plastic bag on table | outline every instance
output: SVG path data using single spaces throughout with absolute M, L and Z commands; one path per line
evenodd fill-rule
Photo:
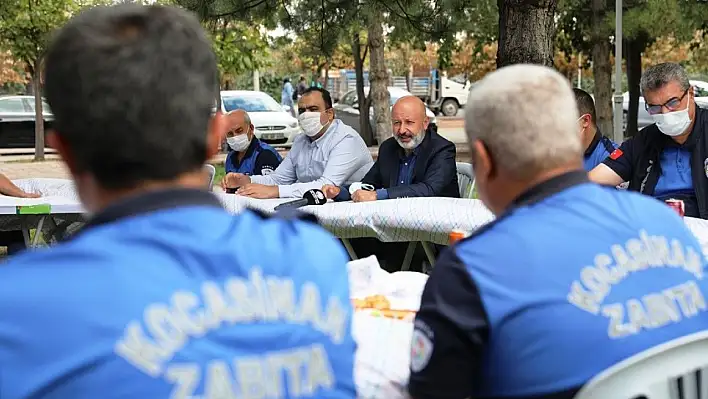
M 364 399 L 403 399 L 408 397 L 406 386 L 409 378 L 410 344 L 412 337 L 413 323 L 406 321 L 370 316 L 361 312 L 356 312 L 353 321 L 352 332 L 357 344 L 354 375 L 357 388 L 357 398 Z
M 353 299 L 362 299 L 369 296 L 379 295 L 384 296 L 389 300 L 391 309 L 418 311 L 420 304 L 420 299 L 428 276 L 422 273 L 406 271 L 402 272 L 389 273 L 381 268 L 375 256 L 371 256 L 366 258 L 349 262 L 348 267 L 350 282 L 350 294 Z

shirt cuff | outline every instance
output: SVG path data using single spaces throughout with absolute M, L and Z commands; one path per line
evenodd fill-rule
M 388 189 L 377 189 L 376 192 L 377 200 L 382 200 L 389 199 Z
M 332 199 L 336 202 L 347 201 L 351 200 L 351 197 L 347 187 L 341 187 L 340 185 L 340 193 Z
M 293 185 L 278 185 L 279 197 L 280 198 L 289 198 L 293 197 L 293 194 L 294 190 L 292 186 Z

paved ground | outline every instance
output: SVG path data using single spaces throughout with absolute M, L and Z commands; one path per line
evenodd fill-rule
M 29 155 L 18 155 L 12 150 L 4 150 L 0 152 L 0 172 L 12 179 L 45 177 L 46 178 L 69 178 L 68 172 L 55 154 L 47 154 L 47 161 L 41 162 L 32 162 L 33 156 Z M 450 119 L 441 123 L 439 133 L 450 140 L 457 144 L 458 151 L 457 156 L 458 161 L 468 162 L 469 158 L 468 149 L 466 145 L 466 139 L 460 120 Z M 219 163 L 223 163 L 226 155 L 222 154 L 215 158 L 212 162 Z M 376 157 L 379 148 L 371 148 L 372 156 Z M 280 152 L 284 155 L 288 152 L 285 150 Z

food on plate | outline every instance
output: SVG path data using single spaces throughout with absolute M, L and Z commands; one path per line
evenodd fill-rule
M 353 307 L 358 311 L 364 311 L 373 316 L 392 318 L 402 320 L 413 320 L 416 312 L 411 310 L 391 309 L 390 301 L 383 295 L 373 295 L 362 298 L 358 298 L 352 299 Z
M 362 299 L 353 299 L 353 306 L 357 309 L 390 309 L 390 301 L 383 295 L 371 295 L 373 296 L 368 296 Z

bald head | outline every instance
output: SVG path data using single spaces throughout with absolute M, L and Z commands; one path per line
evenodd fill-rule
M 232 137 L 239 134 L 244 133 L 249 134 L 249 140 L 253 133 L 252 130 L 251 120 L 247 112 L 241 109 L 237 109 L 229 112 L 225 115 L 226 121 L 227 133 L 227 137 Z
M 412 96 L 406 96 L 400 98 L 394 105 L 392 111 L 392 125 L 394 137 L 401 147 L 407 150 L 414 150 L 423 140 L 429 123 L 429 119 L 426 114 L 426 109 L 425 105 L 418 97 Z

